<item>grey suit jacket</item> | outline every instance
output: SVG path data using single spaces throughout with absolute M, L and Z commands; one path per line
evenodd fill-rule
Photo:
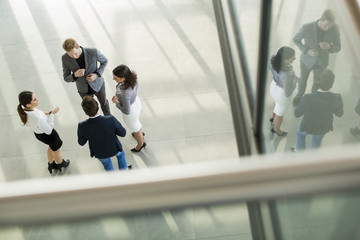
M 328 64 L 329 57 L 329 53 L 334 53 L 340 51 L 341 47 L 339 30 L 337 25 L 335 24 L 332 28 L 325 32 L 323 41 L 328 42 L 332 47 L 328 50 L 322 50 L 319 45 L 319 42 L 317 34 L 317 21 L 309 23 L 303 25 L 294 37 L 293 40 L 294 42 L 301 51 L 301 61 L 309 68 L 311 68 L 317 64 L 321 66 L 322 68 L 326 68 Z M 314 49 L 318 50 L 319 54 L 317 57 L 313 57 L 306 54 L 308 49 Z
M 101 52 L 94 48 L 83 48 L 84 57 L 85 61 L 85 73 L 83 77 L 79 77 L 75 80 L 73 77 L 73 73 L 80 69 L 80 68 L 76 60 L 72 58 L 66 53 L 62 56 L 63 77 L 66 82 L 76 82 L 77 89 L 81 93 L 88 93 L 88 84 L 94 91 L 98 92 L 102 86 L 104 82 L 104 78 L 102 76 L 103 73 L 108 61 L 107 59 Z M 89 82 L 86 80 L 86 76 L 91 73 L 97 73 L 101 75 L 93 82 Z M 99 68 L 97 62 L 100 62 Z

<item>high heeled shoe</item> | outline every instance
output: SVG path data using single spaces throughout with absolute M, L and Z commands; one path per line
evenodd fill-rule
M 134 148 L 130 150 L 133 152 L 139 152 L 143 149 L 141 148 L 144 148 L 146 145 L 145 141 L 139 150 L 138 148 L 138 150 Z
M 62 168 L 66 168 L 70 163 L 70 160 L 66 160 L 62 159 L 62 162 L 59 164 L 57 164 L 57 167 L 59 171 L 62 171 Z
M 52 174 L 52 170 L 55 169 L 59 168 L 58 167 L 58 166 L 54 160 L 51 164 L 48 162 L 48 170 L 50 174 Z
M 287 132 L 283 131 L 281 132 L 283 133 L 278 133 L 277 130 L 276 132 L 274 128 L 271 129 L 272 134 L 274 134 L 274 133 L 281 137 L 282 136 L 288 135 L 287 134 Z
M 142 135 L 145 136 L 145 134 L 146 133 L 142 132 Z M 131 133 L 132 136 L 135 137 L 134 134 L 135 133 Z

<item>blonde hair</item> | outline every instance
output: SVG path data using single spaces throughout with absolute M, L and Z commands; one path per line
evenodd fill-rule
M 77 40 L 71 39 L 73 38 L 69 38 L 65 40 L 62 45 L 63 49 L 67 52 L 71 51 L 73 49 L 78 47 L 78 45 L 76 41 Z

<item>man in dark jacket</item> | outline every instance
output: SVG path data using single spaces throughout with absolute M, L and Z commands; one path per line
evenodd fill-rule
M 313 94 L 318 88 L 319 74 L 326 69 L 329 61 L 329 54 L 339 52 L 341 48 L 340 36 L 338 27 L 335 22 L 335 18 L 333 13 L 330 9 L 326 9 L 323 13 L 320 19 L 303 25 L 293 38 L 294 42 L 301 51 L 300 62 L 300 68 L 301 72 L 298 84 L 298 92 L 293 101 L 293 105 L 296 106 L 306 91 L 307 82 L 310 72 L 313 71 L 313 83 L 311 91 Z
M 312 135 L 312 143 L 311 147 L 312 149 L 320 147 L 321 141 L 326 133 L 333 130 L 333 115 L 340 117 L 343 115 L 343 102 L 340 94 L 332 93 L 328 91 L 333 85 L 335 77 L 331 70 L 325 70 L 320 74 L 319 81 L 319 89 L 313 93 L 304 95 L 301 99 L 298 106 L 295 109 L 294 113 L 297 118 L 304 116 L 297 131 L 296 144 L 296 150 L 299 151 L 305 149 L 305 139 L 308 134 Z
M 77 132 L 78 138 L 78 143 L 83 146 L 88 140 L 89 142 L 90 156 L 98 158 L 103 165 L 106 171 L 113 171 L 114 169 L 110 157 L 116 156 L 117 158 L 119 169 L 128 169 L 124 151 L 120 142 L 117 137 L 117 135 L 123 137 L 126 135 L 126 131 L 117 119 L 111 115 L 109 116 L 102 116 L 98 114 L 99 107 L 97 102 L 92 96 L 84 96 L 81 104 L 85 114 L 89 116 L 89 119 L 79 123 Z

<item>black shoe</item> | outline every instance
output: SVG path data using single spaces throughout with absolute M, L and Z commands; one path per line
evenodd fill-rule
M 60 171 L 63 169 L 61 168 L 65 168 L 70 164 L 70 160 L 66 160 L 62 159 L 62 163 L 58 164 L 57 165 L 58 170 Z
M 269 119 L 270 123 L 273 124 L 274 118 L 273 117 Z
M 143 148 L 146 146 L 146 143 L 144 142 L 140 149 L 136 150 L 135 148 L 131 149 L 132 152 L 140 152 L 142 149 Z
M 302 97 L 303 96 L 298 96 L 298 95 L 294 97 L 292 102 L 293 106 L 297 106 L 299 103 Z
M 295 147 L 291 147 L 290 150 L 292 152 L 296 152 L 296 148 Z
M 49 162 L 48 165 L 48 170 L 50 174 L 52 174 L 52 170 L 55 169 L 59 168 L 58 167 L 55 161 L 54 161 L 50 164 Z
M 351 134 L 355 136 L 360 134 L 360 129 L 359 131 L 358 127 L 354 127 L 356 128 L 350 128 L 349 130 Z
M 284 131 L 283 130 L 281 134 L 276 131 L 272 128 L 271 131 L 274 135 L 274 133 L 277 134 L 279 136 L 283 136 L 287 135 L 287 132 Z
M 145 136 L 145 134 L 146 133 L 142 132 L 142 135 Z M 131 134 L 134 138 L 134 133 L 132 133 Z
M 130 170 L 132 169 L 132 165 L 131 164 L 127 166 L 129 171 Z

